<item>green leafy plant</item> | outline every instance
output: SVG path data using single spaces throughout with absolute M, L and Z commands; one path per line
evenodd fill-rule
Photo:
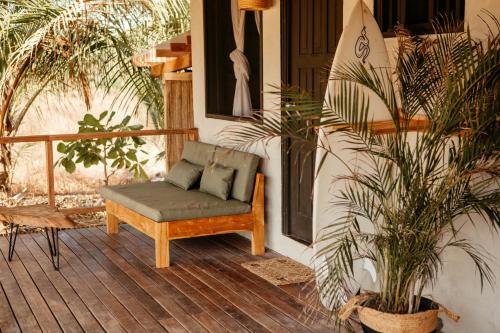
M 489 256 L 462 231 L 466 225 L 485 223 L 494 231 L 500 231 L 500 167 L 498 150 L 500 146 L 499 120 L 500 100 L 500 23 L 490 14 L 493 23 L 487 40 L 474 40 L 469 31 L 461 32 L 452 21 L 435 25 L 435 37 L 413 37 L 399 31 L 397 59 L 395 69 L 366 67 L 359 63 L 349 63 L 333 73 L 329 79 L 334 92 L 324 101 L 315 99 L 294 89 L 284 89 L 275 93 L 281 98 L 281 110 L 263 111 L 259 116 L 263 121 L 250 124 L 229 126 L 220 135 L 224 143 L 243 148 L 259 143 L 266 144 L 274 138 L 291 138 L 298 144 L 320 151 L 317 163 L 321 170 L 324 160 L 332 158 L 344 165 L 348 172 L 334 179 L 341 189 L 332 194 L 333 220 L 319 235 L 316 241 L 320 248 L 315 257 L 325 259 L 317 271 L 321 298 L 336 318 L 348 296 L 358 292 L 349 288 L 356 277 L 355 263 L 367 259 L 374 264 L 377 274 L 377 291 L 370 294 L 365 304 L 384 312 L 401 314 L 418 312 L 423 290 L 435 286 L 442 269 L 444 251 L 452 247 L 460 249 L 471 258 L 479 275 L 482 289 L 484 283 L 494 284 L 493 273 L 488 263 Z M 383 134 L 372 130 L 368 90 L 383 102 L 392 119 L 393 133 Z M 406 130 L 414 118 L 423 114 L 429 123 L 425 130 L 411 134 Z M 356 165 L 339 157 L 334 142 L 343 143 L 347 150 L 356 156 Z
M 57 151 L 62 155 L 55 164 L 64 167 L 67 172 L 72 173 L 76 170 L 76 164 L 82 164 L 86 168 L 96 165 L 102 164 L 104 172 L 104 184 L 108 185 L 110 179 L 118 169 L 127 169 L 134 174 L 134 177 L 140 179 L 149 179 L 143 168 L 149 159 L 139 160 L 137 155 L 139 151 L 145 154 L 148 153 L 140 148 L 146 143 L 141 137 L 119 137 L 117 138 L 109 138 L 89 139 L 74 141 L 60 142 L 57 146 Z M 143 129 L 143 125 L 128 125 L 132 117 L 126 116 L 119 124 L 110 125 L 116 113 L 105 111 L 96 118 L 91 114 L 86 114 L 82 121 L 78 121 L 79 129 L 78 133 L 91 133 L 135 131 Z

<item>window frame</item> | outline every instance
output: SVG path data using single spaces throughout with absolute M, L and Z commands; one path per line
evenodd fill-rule
M 388 14 L 384 7 L 383 3 L 389 3 L 388 6 L 392 7 L 393 1 L 391 0 L 374 0 L 374 16 L 383 34 L 384 38 L 391 38 L 396 36 L 394 29 L 395 26 L 400 26 L 408 30 L 413 35 L 425 35 L 434 34 L 431 21 L 440 15 L 434 8 L 438 0 L 419 0 L 419 4 L 427 2 L 428 6 L 428 12 L 427 16 L 428 22 L 409 25 L 406 25 L 406 2 L 415 0 L 396 0 L 396 15 L 392 14 L 392 18 L 386 18 L 389 22 L 387 27 L 384 27 L 385 21 L 384 23 L 385 15 Z M 460 23 L 461 21 L 460 31 L 464 31 L 464 27 L 463 23 L 465 15 L 464 8 L 465 10 L 465 0 L 448 0 L 448 2 L 455 2 L 459 12 L 454 14 L 453 19 Z M 392 13 L 390 8 L 388 13 Z M 394 15 L 395 17 L 395 23 L 394 20 Z
M 205 96 L 205 117 L 207 118 L 240 122 L 262 122 L 261 116 L 257 118 L 251 117 L 244 117 L 221 113 L 216 113 L 210 112 L 211 105 L 209 103 L 209 99 L 207 87 L 209 83 L 207 75 L 207 68 L 212 65 L 208 63 L 207 36 L 210 32 L 207 28 L 207 17 L 206 2 L 212 0 L 203 0 L 203 14 L 204 58 L 205 73 L 204 74 Z M 263 60 L 263 20 L 261 20 L 259 30 L 260 28 L 259 43 L 259 74 L 260 78 L 259 87 L 259 108 L 253 110 L 259 110 L 263 109 Z M 231 19 L 229 12 L 228 19 Z M 229 69 L 233 70 L 232 65 Z M 229 1 L 231 0 L 224 0 Z

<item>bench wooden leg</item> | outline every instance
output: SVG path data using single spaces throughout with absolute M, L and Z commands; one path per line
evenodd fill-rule
M 265 248 L 264 223 L 255 222 L 252 234 L 252 255 L 264 255 L 265 251 Z
M 114 234 L 118 233 L 119 229 L 119 220 L 116 216 L 112 214 L 108 211 L 107 214 L 106 224 L 107 226 L 107 233 L 110 234 Z
M 155 228 L 155 250 L 156 264 L 156 268 L 165 268 L 170 266 L 169 250 L 168 229 L 168 223 L 156 223 Z

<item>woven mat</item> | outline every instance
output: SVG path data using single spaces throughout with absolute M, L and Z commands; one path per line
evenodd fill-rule
M 283 257 L 279 258 L 268 259 L 243 263 L 241 264 L 244 268 L 275 285 L 284 285 L 307 282 L 314 278 L 314 273 L 312 269 L 289 258 Z

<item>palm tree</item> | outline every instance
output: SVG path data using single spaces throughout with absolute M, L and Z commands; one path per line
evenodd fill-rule
M 398 35 L 399 45 L 394 72 L 384 68 L 366 67 L 359 63 L 350 63 L 331 74 L 329 85 L 335 91 L 324 101 L 318 101 L 295 89 L 283 89 L 277 93 L 282 98 L 280 111 L 263 111 L 259 117 L 262 121 L 247 125 L 230 126 L 221 133 L 223 143 L 246 148 L 258 143 L 266 143 L 275 138 L 291 138 L 298 143 L 325 152 L 324 158 L 338 158 L 336 148 L 330 144 L 332 137 L 345 142 L 360 162 L 355 166 L 339 159 L 349 169 L 348 173 L 335 179 L 343 188 L 334 194 L 333 205 L 341 215 L 322 231 L 316 241 L 324 246 L 315 256 L 325 258 L 323 266 L 319 268 L 319 291 L 336 317 L 347 296 L 357 291 L 347 288 L 355 277 L 353 265 L 356 261 L 371 260 L 377 271 L 379 292 L 371 294 L 366 304 L 389 313 L 418 313 L 423 290 L 435 284 L 441 270 L 443 251 L 450 247 L 459 247 L 472 259 L 483 283 L 493 284 L 493 276 L 485 254 L 460 232 L 469 223 L 486 223 L 497 233 L 500 229 L 499 155 L 500 65 L 500 23 L 490 14 L 494 24 L 486 41 L 472 39 L 469 31 L 460 32 L 452 22 L 435 23 L 436 37 L 412 37 L 402 32 Z M 392 118 L 392 133 L 382 134 L 372 129 L 367 91 L 373 93 L 383 101 Z M 410 144 L 408 129 L 412 119 L 424 114 L 428 124 L 425 131 L 414 133 Z M 316 161 L 321 168 L 322 161 Z
M 33 102 L 41 94 L 47 92 L 65 93 L 77 89 L 89 108 L 92 102 L 92 90 L 98 88 L 116 95 L 116 105 L 135 103 L 136 109 L 143 104 L 154 119 L 161 118 L 163 107 L 161 85 L 145 71 L 133 67 L 129 59 L 133 54 L 189 29 L 189 0 L 130 0 L 114 1 L 104 0 L 82 1 L 56 0 L 0 0 L 0 15 L 4 18 L 0 26 L 0 136 L 14 135 Z M 1 159 L 5 174 L 10 172 L 10 147 L 3 145 Z

